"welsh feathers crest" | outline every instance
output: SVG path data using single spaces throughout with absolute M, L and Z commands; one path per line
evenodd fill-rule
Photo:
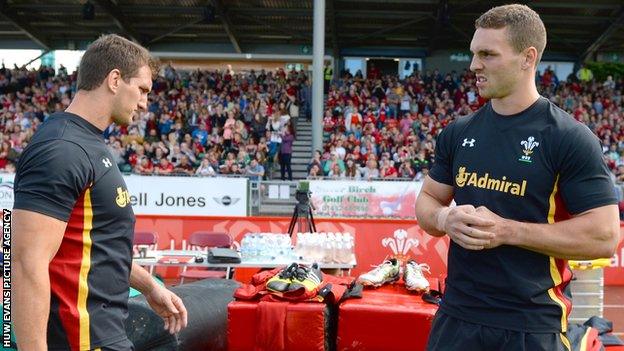
M 411 238 L 407 238 L 407 232 L 403 229 L 399 229 L 394 232 L 393 237 L 387 237 L 382 239 L 382 243 L 383 247 L 390 247 L 391 250 L 396 258 L 401 261 L 406 261 L 409 257 L 408 253 L 411 248 L 415 246 L 418 246 L 419 242 L 417 239 Z

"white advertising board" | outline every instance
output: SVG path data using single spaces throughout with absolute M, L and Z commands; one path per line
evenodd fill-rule
M 167 215 L 190 216 L 247 216 L 247 186 L 248 180 L 244 178 L 209 178 L 187 177 L 167 177 L 128 175 L 123 177 L 127 185 L 135 215 Z M 0 174 L 0 204 L 2 208 L 13 209 L 13 174 Z

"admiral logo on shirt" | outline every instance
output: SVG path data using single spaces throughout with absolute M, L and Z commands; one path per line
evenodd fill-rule
M 475 172 L 467 172 L 465 167 L 459 167 L 458 173 L 455 178 L 456 185 L 460 188 L 467 186 L 471 186 L 483 189 L 493 190 L 519 196 L 525 196 L 527 181 L 523 180 L 519 183 L 508 180 L 506 176 L 503 176 L 502 179 L 498 179 L 491 177 L 488 172 L 481 176 Z
M 117 187 L 117 192 L 116 203 L 119 207 L 123 208 L 130 203 L 130 197 L 129 192 L 121 187 Z

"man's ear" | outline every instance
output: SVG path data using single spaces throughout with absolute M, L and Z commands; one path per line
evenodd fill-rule
M 106 78 L 106 83 L 108 88 L 112 93 L 116 94 L 118 90 L 121 83 L 122 78 L 121 73 L 119 69 L 114 69 L 109 72 L 109 73 Z
M 536 69 L 537 67 L 537 49 L 534 47 L 530 47 L 526 49 L 525 50 L 524 60 L 522 64 L 522 69 L 525 70 L 533 68 Z

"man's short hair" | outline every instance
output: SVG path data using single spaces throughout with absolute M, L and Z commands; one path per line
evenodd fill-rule
M 475 22 L 475 28 L 496 29 L 507 27 L 507 31 L 510 44 L 518 53 L 531 46 L 536 48 L 537 52 L 537 58 L 536 65 L 540 62 L 547 40 L 546 30 L 543 22 L 537 13 L 526 5 L 516 4 L 511 4 L 492 8 L 478 18 Z
M 89 91 L 98 88 L 113 69 L 119 69 L 123 80 L 127 82 L 130 78 L 137 76 L 139 69 L 144 66 L 149 66 L 153 78 L 158 73 L 159 65 L 157 59 L 153 58 L 147 49 L 140 45 L 115 34 L 103 35 L 95 41 L 91 43 L 83 55 L 78 70 L 77 85 L 77 89 Z

